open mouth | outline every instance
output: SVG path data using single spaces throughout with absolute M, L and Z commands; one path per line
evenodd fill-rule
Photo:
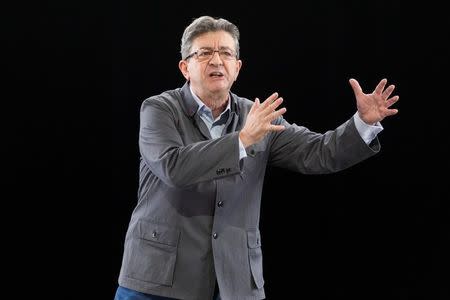
M 215 71 L 210 73 L 209 72 L 209 76 L 215 78 L 221 78 L 225 75 L 221 72 Z

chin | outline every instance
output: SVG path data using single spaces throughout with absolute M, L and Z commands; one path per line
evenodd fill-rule
M 216 82 L 212 82 L 212 84 L 210 86 L 211 90 L 217 90 L 215 91 L 224 90 L 229 90 L 230 86 L 231 87 L 229 83 L 225 81 L 214 81 Z

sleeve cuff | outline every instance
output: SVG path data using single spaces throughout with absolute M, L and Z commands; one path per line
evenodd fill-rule
M 247 157 L 247 154 L 244 146 L 240 138 L 238 138 L 239 140 L 239 160 L 243 159 L 243 158 Z
M 377 124 L 372 125 L 366 124 L 360 117 L 357 111 L 354 115 L 354 120 L 356 128 L 361 137 L 364 141 L 366 144 L 370 144 L 372 141 L 377 135 L 377 134 L 383 130 L 383 128 L 380 122 L 375 123 Z

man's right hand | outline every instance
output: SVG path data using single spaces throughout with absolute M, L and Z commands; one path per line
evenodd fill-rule
M 240 139 L 244 146 L 246 148 L 262 140 L 267 133 L 271 131 L 281 131 L 286 128 L 282 125 L 273 125 L 271 122 L 286 112 L 286 108 L 281 108 L 277 110 L 278 106 L 283 102 L 283 98 L 278 97 L 278 93 L 274 93 L 261 104 L 257 97 L 249 112 L 244 126 L 239 134 Z

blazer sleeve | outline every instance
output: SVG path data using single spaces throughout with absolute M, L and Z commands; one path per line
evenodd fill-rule
M 239 147 L 238 132 L 227 134 L 219 138 L 185 145 L 181 135 L 186 133 L 180 132 L 177 123 L 177 118 L 173 108 L 163 101 L 153 98 L 149 98 L 144 101 L 141 107 L 139 137 L 139 148 L 142 158 L 152 172 L 169 186 L 181 188 L 204 181 L 240 173 L 239 160 Z
M 379 152 L 380 146 L 378 138 L 375 138 L 370 145 L 367 145 L 360 136 L 355 126 L 353 117 L 335 129 L 326 132 L 322 134 L 311 131 L 304 127 L 294 124 L 290 124 L 280 117 L 275 123 L 285 125 L 285 130 L 273 135 L 270 149 L 269 164 L 275 166 L 280 167 L 307 174 L 322 174 L 336 172 L 347 168 Z

